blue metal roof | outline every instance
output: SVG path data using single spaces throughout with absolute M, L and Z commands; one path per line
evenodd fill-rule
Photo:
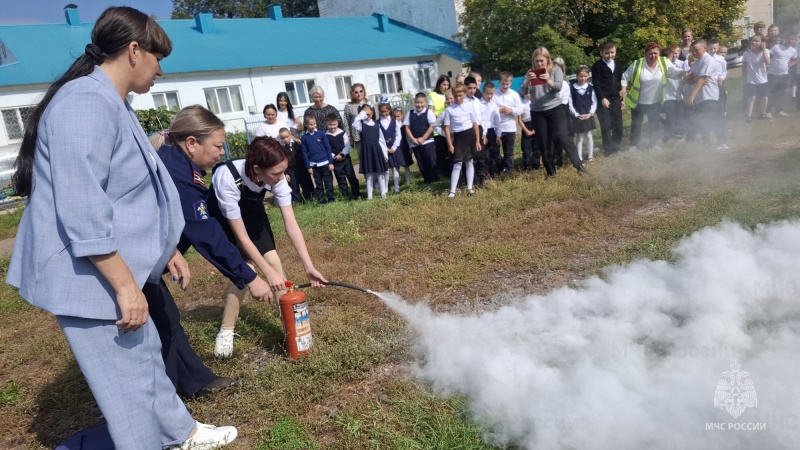
M 456 42 L 442 38 L 397 21 L 389 20 L 388 33 L 379 29 L 379 16 L 337 18 L 286 18 L 278 21 L 268 18 L 244 19 L 214 19 L 215 34 L 202 34 L 194 19 L 158 21 L 173 41 L 173 53 L 161 63 L 165 73 L 182 73 L 351 62 L 432 56 L 442 54 L 463 62 L 471 61 L 473 55 Z M 0 67 L 0 86 L 7 86 L 50 83 L 63 73 L 89 42 L 93 23 L 82 23 L 79 27 L 65 24 L 0 25 L 0 38 L 20 62 Z

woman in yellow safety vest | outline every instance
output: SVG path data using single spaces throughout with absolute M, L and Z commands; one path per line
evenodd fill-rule
M 662 104 L 666 90 L 667 80 L 671 63 L 664 57 L 660 56 L 660 45 L 656 42 L 649 42 L 645 48 L 645 57 L 634 61 L 623 74 L 621 82 L 625 104 L 631 111 L 630 150 L 636 150 L 639 145 L 644 116 L 648 116 L 648 136 L 650 146 L 656 148 L 662 136 L 661 123 Z

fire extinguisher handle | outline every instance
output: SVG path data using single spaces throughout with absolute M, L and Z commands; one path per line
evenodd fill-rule
M 356 286 L 348 284 L 335 282 L 328 282 L 326 283 L 320 283 L 329 286 L 335 286 L 342 287 L 359 291 L 370 294 L 374 294 L 374 292 L 370 290 Z M 296 289 L 301 289 L 306 288 L 311 286 L 311 283 L 307 283 L 300 285 L 296 286 Z

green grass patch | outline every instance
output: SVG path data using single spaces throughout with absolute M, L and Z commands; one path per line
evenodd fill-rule
M 0 388 L 0 406 L 12 405 L 16 405 L 21 401 L 22 397 L 22 391 L 20 386 L 16 381 L 11 380 L 4 382 Z
M 289 418 L 285 418 L 280 420 L 269 430 L 268 435 L 263 441 L 255 445 L 254 450 L 311 450 L 320 449 L 319 445 L 313 442 L 309 437 L 302 424 L 296 420 Z

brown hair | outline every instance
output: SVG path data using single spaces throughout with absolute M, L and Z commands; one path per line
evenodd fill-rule
M 248 147 L 245 158 L 245 173 L 248 178 L 253 179 L 253 167 L 258 166 L 263 169 L 274 167 L 279 164 L 288 159 L 287 155 L 279 141 L 271 137 L 262 136 L 254 139 Z
M 657 42 L 653 41 L 651 41 L 646 44 L 645 51 L 645 53 L 647 53 L 654 49 L 661 49 L 661 45 Z
M 217 130 L 224 129 L 224 123 L 215 115 L 210 111 L 199 105 L 192 105 L 184 108 L 175 115 L 168 129 L 159 132 L 150 136 L 150 141 L 156 151 L 165 144 L 174 145 L 184 142 L 191 136 L 195 137 L 201 143 L 210 135 Z
M 456 93 L 465 93 L 466 91 L 466 86 L 462 83 L 458 83 L 450 90 L 452 90 L 454 97 Z

